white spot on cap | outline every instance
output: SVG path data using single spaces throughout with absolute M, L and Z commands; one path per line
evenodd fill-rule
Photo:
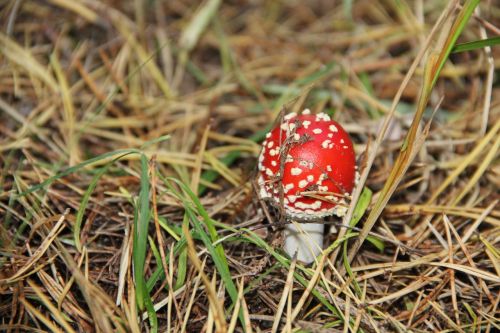
M 296 126 L 295 123 L 290 123 L 289 126 L 290 131 L 293 131 L 294 130 Z
M 272 160 L 271 163 L 272 166 L 277 166 L 277 162 L 274 160 Z
M 321 200 L 317 200 L 310 204 L 309 204 L 302 202 L 297 202 L 295 205 L 297 208 L 306 210 L 307 209 L 312 209 L 313 211 L 321 209 L 320 208 L 322 203 Z
M 332 168 L 331 165 L 327 165 L 326 169 L 328 170 L 326 171 L 332 172 Z
M 300 175 L 302 173 L 302 169 L 300 168 L 292 168 L 291 170 L 291 174 L 294 176 Z
M 343 138 L 342 140 L 341 138 L 340 143 L 344 143 L 345 142 Z
M 333 134 L 332 133 L 328 133 L 328 135 L 326 135 L 330 138 L 333 138 Z
M 306 167 L 308 166 L 308 162 L 303 160 L 299 162 L 299 165 Z
M 282 123 L 280 127 L 282 131 L 283 130 L 287 130 L 288 128 L 288 123 Z
M 285 163 L 293 162 L 294 160 L 293 158 L 289 153 L 286 158 Z
M 269 132 L 266 134 L 266 138 L 270 138 L 271 136 L 271 132 Z
M 313 175 L 309 175 L 308 174 L 307 179 L 309 182 L 313 182 L 314 180 L 314 176 Z
M 269 152 L 270 156 L 274 156 L 278 154 L 279 150 L 278 148 L 274 149 L 271 149 Z
M 272 148 L 274 144 L 274 141 L 270 141 L 267 145 L 268 148 Z
M 302 114 L 307 115 L 311 113 L 310 109 L 307 108 L 303 110 Z
M 300 135 L 297 133 L 295 133 L 294 136 L 294 140 L 298 141 L 300 139 Z
M 266 175 L 270 176 L 270 177 L 274 175 L 273 171 L 269 168 L 266 168 Z
M 331 140 L 327 140 L 329 139 L 326 140 L 322 142 L 322 147 L 326 149 L 331 142 Z
M 312 132 L 315 134 L 321 134 L 322 132 L 322 130 L 318 128 L 314 129 Z
M 306 120 L 307 121 L 303 121 L 303 125 L 305 129 L 306 128 L 307 129 L 311 123 L 310 121 Z
M 338 128 L 334 125 L 333 124 L 329 126 L 330 131 L 334 132 L 338 132 Z
M 348 149 L 348 146 L 346 145 L 343 146 L 344 149 Z
M 298 185 L 300 189 L 301 188 L 305 188 L 308 184 L 308 181 L 304 180 L 301 180 Z
M 284 116 L 284 120 L 288 120 L 296 116 L 297 114 L 295 112 L 291 112 L 293 113 L 290 113 Z
M 318 190 L 322 192 L 328 192 L 328 186 L 318 186 Z
M 289 202 L 293 203 L 297 200 L 297 196 L 293 195 L 289 195 L 287 196 L 289 201 Z
M 329 121 L 331 120 L 329 116 L 325 113 L 318 113 L 316 117 L 316 121 Z
M 287 193 L 288 191 L 293 189 L 294 188 L 294 184 L 292 183 L 290 183 L 284 186 L 284 192 Z

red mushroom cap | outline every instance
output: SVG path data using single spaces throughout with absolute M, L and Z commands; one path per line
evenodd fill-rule
M 290 114 L 284 117 L 284 121 L 268 133 L 264 141 L 258 164 L 259 174 L 260 194 L 262 198 L 270 198 L 278 205 L 283 204 L 287 216 L 302 219 L 313 219 L 334 214 L 338 216 L 344 216 L 347 210 L 347 203 L 345 199 L 352 192 L 356 179 L 355 153 L 349 136 L 343 128 L 326 114 L 322 113 L 312 115 L 306 110 L 300 115 Z

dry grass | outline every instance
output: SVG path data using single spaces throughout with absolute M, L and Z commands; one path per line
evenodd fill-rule
M 136 332 L 159 331 L 190 332 L 372 332 L 415 331 L 492 332 L 499 329 L 500 275 L 500 212 L 498 205 L 500 182 L 500 86 L 494 74 L 500 67 L 500 49 L 496 46 L 449 55 L 454 43 L 500 36 L 500 9 L 491 1 L 483 1 L 470 17 L 476 1 L 335 1 L 231 1 L 129 1 L 65 0 L 25 1 L 13 0 L 0 3 L 0 332 Z M 328 219 L 332 231 L 325 237 L 329 245 L 313 267 L 306 267 L 285 256 L 279 247 L 280 214 L 259 201 L 254 188 L 256 158 L 263 135 L 282 110 L 289 112 L 308 106 L 314 112 L 327 112 L 344 125 L 356 144 L 363 184 L 352 195 L 350 212 L 343 221 Z

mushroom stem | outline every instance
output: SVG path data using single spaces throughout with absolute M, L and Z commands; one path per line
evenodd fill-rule
M 307 264 L 312 263 L 316 257 L 320 254 L 323 247 L 323 242 L 324 224 L 320 223 L 300 223 L 293 221 L 285 226 L 285 232 L 284 251 L 292 257 L 297 251 L 297 260 Z

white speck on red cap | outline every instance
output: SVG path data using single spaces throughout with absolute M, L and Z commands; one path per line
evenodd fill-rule
M 312 122 L 305 120 L 307 121 L 305 121 L 302 123 L 305 129 L 309 129 L 308 128 L 311 123 Z
M 302 173 L 302 169 L 300 168 L 292 168 L 290 171 L 293 176 L 297 176 L 301 174 Z
M 300 189 L 301 188 L 305 188 L 308 184 L 308 181 L 306 180 L 300 180 L 298 185 Z
M 322 132 L 322 130 L 318 128 L 314 129 L 312 132 L 315 134 L 321 134 Z

